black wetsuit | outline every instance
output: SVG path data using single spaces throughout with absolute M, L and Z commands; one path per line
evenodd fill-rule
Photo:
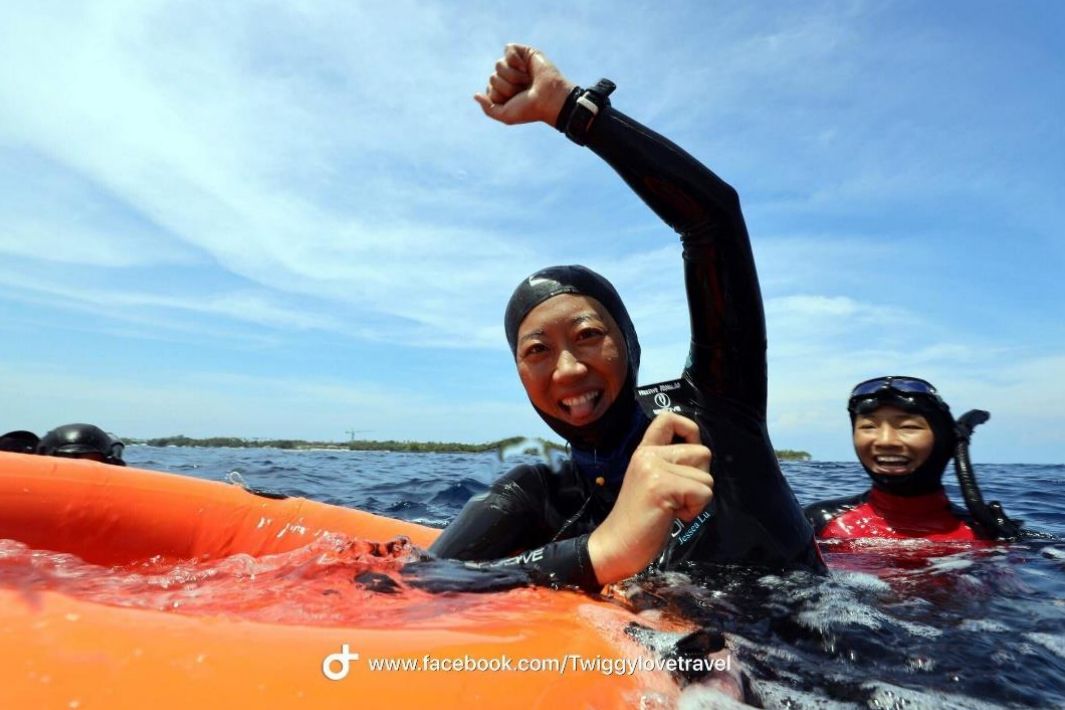
M 618 458 L 622 471 L 654 412 L 669 408 L 697 421 L 704 444 L 711 448 L 714 497 L 709 509 L 688 524 L 676 523 L 658 564 L 667 569 L 688 561 L 754 564 L 777 568 L 800 566 L 821 568 L 811 529 L 781 473 L 766 428 L 766 346 L 764 312 L 752 253 L 736 191 L 674 144 L 610 107 L 602 109 L 588 136 L 586 145 L 615 169 L 629 185 L 681 237 L 692 337 L 688 363 L 679 380 L 641 388 L 636 393 L 645 411 L 636 408 L 625 442 L 615 451 L 601 454 Z M 620 488 L 620 480 L 599 478 L 592 469 L 569 460 L 556 472 L 545 464 L 518 466 L 493 483 L 486 493 L 473 497 L 430 549 L 438 557 L 487 562 L 492 565 L 520 565 L 542 581 L 598 588 L 587 550 L 588 535 L 608 516 Z

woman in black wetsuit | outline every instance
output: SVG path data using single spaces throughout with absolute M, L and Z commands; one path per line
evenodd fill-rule
M 489 117 L 510 124 L 544 121 L 606 160 L 630 186 L 681 237 L 692 334 L 688 363 L 679 380 L 637 388 L 640 345 L 625 307 L 608 280 L 581 266 L 552 267 L 535 273 L 517 287 L 506 309 L 506 331 L 522 382 L 535 409 L 572 447 L 572 458 L 557 471 L 544 464 L 518 466 L 496 481 L 486 493 L 472 498 L 430 549 L 439 557 L 521 566 L 545 582 L 594 588 L 631 576 L 653 562 L 668 569 L 690 561 L 821 569 L 812 531 L 781 473 L 766 428 L 766 347 L 763 306 L 749 241 L 736 192 L 682 149 L 609 106 L 613 84 L 604 80 L 588 91 L 571 84 L 537 49 L 509 44 L 484 94 L 475 97 Z

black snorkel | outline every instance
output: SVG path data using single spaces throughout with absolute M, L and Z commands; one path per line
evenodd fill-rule
M 982 536 L 992 539 L 1006 541 L 1015 541 L 1024 535 L 1021 524 L 1008 517 L 998 501 L 985 503 L 974 474 L 969 453 L 969 446 L 972 433 L 975 427 L 988 421 L 991 415 L 986 410 L 970 410 L 958 418 L 955 423 L 957 440 L 954 457 L 954 466 L 963 498 L 968 509 Z

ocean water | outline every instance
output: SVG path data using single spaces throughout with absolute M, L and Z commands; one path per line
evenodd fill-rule
M 800 573 L 782 577 L 758 575 L 735 569 L 708 569 L 658 575 L 622 586 L 634 606 L 663 608 L 723 634 L 749 672 L 753 691 L 766 707 L 795 708 L 872 707 L 1065 707 L 1065 543 L 1051 540 L 978 548 L 916 542 L 911 544 L 826 546 L 822 549 L 832 572 L 827 578 Z M 237 471 L 249 486 L 360 509 L 438 527 L 448 524 L 469 497 L 486 489 L 493 479 L 526 457 L 501 459 L 497 454 L 414 454 L 371 452 L 131 447 L 125 453 L 130 465 L 222 481 Z M 1059 465 L 975 465 L 986 500 L 1000 500 L 1011 516 L 1065 541 L 1065 466 Z M 867 480 L 856 463 L 784 462 L 783 468 L 801 503 L 863 491 Z M 957 488 L 948 480 L 948 494 L 960 504 Z

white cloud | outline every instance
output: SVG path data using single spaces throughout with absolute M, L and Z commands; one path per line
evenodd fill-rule
M 401 319 L 390 335 L 469 345 L 468 333 L 454 333 L 454 313 L 491 314 L 516 279 L 501 277 L 515 261 L 529 261 L 529 253 L 512 236 L 475 227 L 468 216 L 486 204 L 477 187 L 440 182 L 473 164 L 459 156 L 477 154 L 478 135 L 465 125 L 478 119 L 468 84 L 476 58 L 477 76 L 491 67 L 474 55 L 441 63 L 440 46 L 450 35 L 446 20 L 433 8 L 355 8 L 342 3 L 325 9 L 273 7 L 253 16 L 236 9 L 207 9 L 192 22 L 167 5 L 100 5 L 77 18 L 25 13 L 18 17 L 7 52 L 14 68 L 0 89 L 12 111 L 2 126 L 6 138 L 46 154 L 131 207 L 179 244 L 160 239 L 136 249 L 126 240 L 63 219 L 63 208 L 39 212 L 32 230 L 8 225 L 0 249 L 32 257 L 48 243 L 62 241 L 74 245 L 49 256 L 84 265 L 132 266 L 143 262 L 137 254 L 179 253 L 189 245 L 233 273 L 276 292 L 308 295 Z M 511 152 L 493 156 L 482 185 L 517 174 L 529 149 L 513 141 Z M 248 312 L 274 324 L 286 319 L 277 306 L 270 312 L 259 304 Z M 223 304 L 190 299 L 187 308 L 227 312 Z M 273 31 L 296 42 L 286 49 L 276 45 Z M 302 31 L 312 31 L 316 42 L 308 44 Z M 308 321 L 302 313 L 291 323 Z
M 9 271 L 0 271 L 0 282 L 7 288 L 15 290 L 9 297 L 17 297 L 18 292 L 29 293 L 32 300 L 92 314 L 96 319 L 123 319 L 157 328 L 175 324 L 167 317 L 175 312 L 218 316 L 274 328 L 297 330 L 313 328 L 341 331 L 344 326 L 340 321 L 322 313 L 296 310 L 279 304 L 271 295 L 246 291 L 231 291 L 212 294 L 184 295 L 163 295 L 129 290 L 121 286 L 107 289 L 66 285 L 25 276 Z

